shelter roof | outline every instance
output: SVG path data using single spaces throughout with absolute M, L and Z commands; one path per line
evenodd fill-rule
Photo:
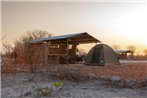
M 67 39 L 69 44 L 75 44 L 73 43 L 77 44 L 92 43 L 102 42 L 100 41 L 87 33 L 88 32 L 83 32 L 85 33 L 78 33 L 70 34 L 59 36 L 55 36 L 51 37 L 43 38 L 36 40 L 30 41 L 33 43 L 48 42 L 50 42 L 52 44 L 62 44 L 67 43 Z
M 116 53 L 133 53 L 133 51 L 129 50 L 115 50 Z

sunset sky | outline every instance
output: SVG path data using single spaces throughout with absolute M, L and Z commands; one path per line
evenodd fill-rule
M 145 1 L 141 0 L 137 2 L 128 2 L 125 0 L 126 2 L 46 2 L 48 1 L 40 2 L 35 1 L 29 2 L 2 2 L 1 6 L 2 10 L 2 36 L 5 37 L 4 41 L 8 41 L 7 42 L 12 44 L 14 40 L 18 39 L 22 34 L 29 30 L 45 30 L 52 33 L 54 35 L 60 35 L 74 33 L 87 32 L 91 35 L 105 43 L 111 46 L 114 45 L 118 45 L 122 48 L 120 49 L 125 49 L 129 45 L 135 45 L 137 48 L 136 53 L 138 54 L 142 54 L 144 49 L 147 49 L 147 5 Z M 80 48 L 84 48 L 87 52 L 94 44 L 90 44 L 86 45 L 81 45 Z

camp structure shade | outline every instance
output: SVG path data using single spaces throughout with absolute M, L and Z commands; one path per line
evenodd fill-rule
M 54 36 L 45 38 L 41 38 L 36 40 L 33 40 L 29 42 L 26 42 L 26 46 L 27 44 L 29 48 L 28 50 L 30 49 L 31 51 L 32 47 L 37 47 L 37 49 L 39 48 L 43 49 L 38 53 L 42 52 L 42 58 L 40 54 L 41 59 L 40 57 L 39 61 L 40 59 L 42 60 L 44 64 L 75 64 L 73 63 L 77 62 L 77 52 L 78 48 L 76 47 L 80 44 L 95 43 L 102 42 L 100 41 L 86 32 L 81 32 L 83 33 L 77 33 L 69 34 L 58 36 Z M 33 51 L 35 51 L 34 49 Z M 37 50 L 36 52 L 38 52 Z
M 97 66 L 112 65 L 119 65 L 120 64 L 119 61 L 117 54 L 114 52 L 112 48 L 105 44 L 99 44 L 95 46 L 89 51 L 89 52 L 86 57 L 85 61 L 85 65 L 89 65 L 88 66 L 92 65 L 93 67 L 93 65 Z
M 78 33 L 63 35 L 59 36 L 55 36 L 51 37 L 43 38 L 35 40 L 32 40 L 31 43 L 36 43 L 47 42 L 51 44 L 67 44 L 67 40 L 68 40 L 68 44 L 84 44 L 91 43 L 95 43 L 102 42 L 92 36 L 86 32 L 82 32 L 84 33 Z

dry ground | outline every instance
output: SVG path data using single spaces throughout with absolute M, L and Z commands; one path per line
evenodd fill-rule
M 142 64 L 136 63 L 138 64 L 134 63 L 123 63 L 123 64 L 116 66 L 85 66 L 81 64 L 69 65 L 55 65 L 55 64 L 43 66 L 39 67 L 39 70 L 36 71 L 49 71 L 47 72 L 57 70 L 62 68 L 63 69 L 69 67 L 74 67 L 83 72 L 94 74 L 99 77 L 105 76 L 108 77 L 115 76 L 119 76 L 124 79 L 133 80 L 142 80 L 147 79 L 147 63 L 140 63 Z M 29 72 L 29 65 L 13 65 L 11 69 L 12 71 L 12 73 L 19 72 Z M 10 73 L 7 67 L 3 67 L 2 65 L 2 73 Z
M 116 66 L 84 66 L 80 64 L 70 65 L 51 65 L 41 66 L 35 75 L 35 76 L 32 80 L 32 73 L 29 73 L 29 65 L 14 65 L 10 67 L 2 66 L 2 98 L 146 98 L 147 95 L 146 90 L 147 92 L 147 87 L 139 88 L 120 88 L 112 87 L 101 82 L 102 81 L 95 80 L 84 82 L 85 83 L 79 82 L 79 83 L 71 81 L 65 80 L 59 80 L 48 73 L 49 72 L 59 72 L 59 69 L 63 69 L 70 68 L 72 72 L 72 68 L 75 69 L 75 73 L 78 70 L 83 73 L 89 73 L 98 77 L 107 77 L 118 76 L 126 80 L 142 80 L 147 79 L 147 65 L 146 63 L 142 64 L 130 63 L 123 63 L 122 65 Z M 55 93 L 49 97 L 47 96 L 39 96 L 34 93 L 32 86 L 38 86 L 49 85 L 54 82 L 57 82 L 55 81 L 59 81 L 63 83 L 62 89 L 57 94 Z M 82 78 L 80 75 L 76 74 L 77 76 Z M 12 73 L 10 76 L 10 72 Z
M 147 65 L 133 65 L 129 64 L 131 65 L 127 64 L 129 65 L 114 66 L 97 67 L 96 66 L 88 67 L 83 67 L 82 70 L 86 70 L 85 71 L 93 73 L 98 76 L 109 76 L 107 77 L 112 76 L 119 76 L 124 79 L 130 79 L 128 80 L 132 79 L 137 80 L 142 80 L 147 78 Z
M 113 87 L 109 85 L 104 85 L 101 81 L 95 80 L 93 80 L 85 82 L 74 82 L 66 80 L 59 80 L 51 76 L 50 75 L 50 74 L 42 72 L 38 72 L 40 73 L 36 73 L 34 78 L 31 81 L 33 73 L 19 73 L 11 75 L 6 75 L 2 74 L 2 85 L 1 90 L 2 88 L 1 96 L 2 94 L 1 98 L 146 98 L 147 95 L 146 90 L 147 92 L 147 87 L 139 88 L 133 88 L 135 89 L 129 88 L 121 88 Z M 59 82 L 63 83 L 63 85 L 59 90 L 58 89 L 56 94 L 56 92 L 52 92 L 52 94 L 48 96 L 39 95 L 34 89 L 33 87 L 38 88 L 46 87 L 46 86 L 50 87 L 51 84 L 55 82 Z

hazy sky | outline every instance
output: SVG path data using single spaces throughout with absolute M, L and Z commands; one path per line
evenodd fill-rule
M 28 30 L 45 30 L 54 34 L 55 35 L 60 35 L 72 33 L 87 32 L 98 39 L 102 41 L 102 42 L 112 46 L 113 45 L 117 45 L 121 46 L 122 49 L 127 49 L 125 48 L 129 45 L 133 45 L 137 46 L 138 50 L 136 51 L 141 53 L 146 47 L 147 49 L 147 6 L 145 2 L 93 2 L 89 3 L 81 2 L 34 2 L 36 1 L 28 2 L 20 2 L 16 1 L 18 2 L 2 2 L 2 36 L 5 36 L 5 41 L 7 41 L 10 43 L 14 43 L 12 42 Z M 89 50 L 93 44 L 91 45 L 82 45 L 83 50 L 84 49 Z

